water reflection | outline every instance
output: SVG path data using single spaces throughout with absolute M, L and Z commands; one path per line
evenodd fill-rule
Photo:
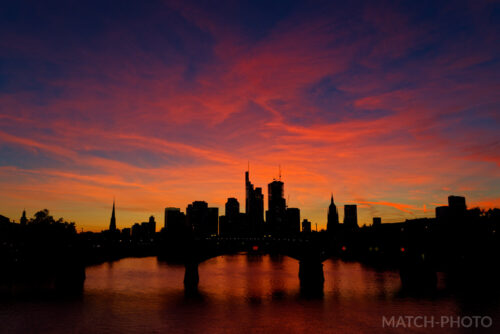
M 170 333 L 239 333 L 243 332 L 318 333 L 344 332 L 357 333 L 369 333 L 386 332 L 381 326 L 382 316 L 401 315 L 455 315 L 486 314 L 492 316 L 495 324 L 500 325 L 500 319 L 497 299 L 487 305 L 475 303 L 469 299 L 441 293 L 431 297 L 416 297 L 400 296 L 399 272 L 372 269 L 357 263 L 348 263 L 336 260 L 329 260 L 324 263 L 324 295 L 320 298 L 306 298 L 300 293 L 299 262 L 289 257 L 261 255 L 235 255 L 215 258 L 202 263 L 198 267 L 199 279 L 198 291 L 190 296 L 184 293 L 185 266 L 159 262 L 154 258 L 132 258 L 88 268 L 83 297 L 78 300 L 64 301 L 13 302 L 0 304 L 0 320 L 4 325 L 0 332 L 17 333 L 33 332 L 36 327 L 38 332 L 63 333 L 71 332 L 122 333 L 165 332 Z M 429 329 L 412 328 L 413 332 L 427 333 Z M 449 329 L 445 332 L 461 332 L 462 329 Z

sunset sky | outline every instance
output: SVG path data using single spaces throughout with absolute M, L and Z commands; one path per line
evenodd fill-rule
M 370 224 L 373 216 L 381 216 L 385 223 L 417 217 L 434 217 L 434 206 L 445 204 L 450 194 L 467 196 L 467 206 L 500 207 L 500 3 L 496 1 L 365 1 L 307 1 L 83 1 L 2 1 L 0 8 L 0 213 L 18 221 L 24 207 L 29 216 L 46 207 L 56 216 L 76 222 L 78 229 L 99 231 L 108 227 L 113 197 L 117 200 L 117 228 L 127 227 L 154 214 L 162 228 L 164 207 L 185 207 L 194 200 L 204 200 L 223 211 L 227 197 L 237 197 L 244 209 L 244 173 L 250 161 L 250 178 L 255 185 L 263 187 L 267 206 L 267 184 L 277 177 L 280 164 L 289 206 L 301 208 L 301 216 L 323 228 L 332 191 L 342 219 L 344 204 L 357 203 L 360 224 Z

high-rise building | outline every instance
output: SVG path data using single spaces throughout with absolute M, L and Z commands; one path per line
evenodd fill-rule
M 226 203 L 225 206 L 225 215 L 231 220 L 237 219 L 239 215 L 240 211 L 240 206 L 238 200 L 235 198 L 228 198 Z
M 373 217 L 373 221 L 372 225 L 375 226 L 380 226 L 382 221 L 381 217 Z
M 465 197 L 461 196 L 456 196 L 452 195 L 448 197 L 448 205 L 452 211 L 461 211 L 465 212 L 466 208 L 466 201 Z
M 268 184 L 268 206 L 267 223 L 272 233 L 278 234 L 286 231 L 286 201 L 284 197 L 284 183 L 281 181 L 275 180 Z
M 131 235 L 133 239 L 137 241 L 138 240 L 142 239 L 143 237 L 142 229 L 140 224 L 138 223 L 134 223 L 131 229 Z
M 164 224 L 165 229 L 168 233 L 177 234 L 182 233 L 184 229 L 186 222 L 186 217 L 184 213 L 178 208 L 171 207 L 167 207 L 165 210 L 165 226 Z
M 201 201 L 195 201 L 191 204 L 189 204 L 186 210 L 186 217 L 188 225 L 191 227 L 194 233 L 202 235 L 210 235 L 218 233 L 218 208 L 209 208 L 207 202 Z
M 207 234 L 214 235 L 218 235 L 219 231 L 218 232 L 219 218 L 219 208 L 215 207 L 209 207 L 208 209 Z
M 110 231 L 116 231 L 116 226 L 115 209 L 115 201 L 113 200 L 112 214 L 111 216 L 109 228 Z
M 234 233 L 241 232 L 242 228 L 242 221 L 240 221 L 240 204 L 236 198 L 228 198 L 225 207 L 225 215 L 220 217 L 219 218 L 219 234 L 230 234 Z
M 328 232 L 332 232 L 336 230 L 338 228 L 339 224 L 339 220 L 338 211 L 333 198 L 333 193 L 331 196 L 331 202 L 329 206 L 327 221 L 327 230 Z
M 436 220 L 440 222 L 443 222 L 448 220 L 449 218 L 449 207 L 447 206 L 439 206 L 435 208 Z
M 453 195 L 448 197 L 449 215 L 450 217 L 453 221 L 462 220 L 464 219 L 467 211 L 467 209 L 465 197 L 459 196 L 453 196 Z
M 148 233 L 152 235 L 155 233 L 156 233 L 156 223 L 155 218 L 152 214 L 149 219 L 148 226 Z
M 353 229 L 358 228 L 357 211 L 357 205 L 353 204 L 349 205 L 344 205 L 344 227 L 349 229 Z
M 439 206 L 435 208 L 436 216 L 436 220 L 439 222 L 453 223 L 454 222 L 463 222 L 466 216 L 467 212 L 466 199 L 462 196 L 456 196 L 452 195 L 448 197 L 448 206 Z
M 254 233 L 258 233 L 262 232 L 264 212 L 264 198 L 261 187 L 254 188 L 254 185 L 250 182 L 249 175 L 249 171 L 245 171 L 245 194 L 246 192 L 245 210 L 247 218 L 249 232 Z

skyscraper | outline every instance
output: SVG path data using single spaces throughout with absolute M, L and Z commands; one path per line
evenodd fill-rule
M 254 188 L 254 185 L 250 182 L 249 177 L 249 171 L 245 171 L 245 194 L 246 192 L 245 210 L 249 227 L 250 232 L 254 233 L 258 233 L 262 232 L 263 219 L 264 215 L 264 199 L 261 187 Z
M 210 235 L 218 233 L 218 208 L 209 208 L 207 202 L 201 201 L 195 201 L 191 204 L 189 204 L 186 210 L 187 221 L 189 226 L 190 226 L 196 234 Z
M 448 197 L 448 199 L 449 215 L 451 220 L 456 222 L 464 220 L 466 215 L 467 210 L 466 201 L 465 197 L 459 196 L 454 196 L 452 195 Z
M 156 233 L 156 222 L 154 216 L 151 215 L 149 219 L 148 226 L 148 231 L 151 235 L 155 235 L 153 234 Z
M 226 203 L 225 206 L 225 215 L 231 220 L 236 220 L 240 212 L 240 206 L 238 200 L 235 198 L 228 198 Z
M 353 204 L 349 205 L 344 205 L 344 227 L 348 229 L 354 229 L 358 228 L 357 211 L 357 205 Z
M 282 181 L 275 180 L 268 184 L 268 213 L 266 217 L 268 221 L 267 222 L 270 229 L 273 233 L 281 233 L 286 231 L 286 201 L 284 197 L 284 184 Z
M 338 228 L 339 224 L 339 220 L 338 211 L 336 205 L 334 204 L 333 193 L 331 196 L 331 202 L 329 206 L 327 221 L 327 230 L 328 232 L 332 232 L 336 230 Z
M 184 213 L 180 211 L 180 208 L 168 207 L 165 210 L 165 226 L 164 224 L 165 229 L 168 233 L 177 234 L 184 232 L 185 222 L 186 218 Z
M 109 230 L 112 231 L 116 231 L 116 226 L 115 209 L 115 202 L 113 199 L 113 204 L 112 213 L 110 221 Z

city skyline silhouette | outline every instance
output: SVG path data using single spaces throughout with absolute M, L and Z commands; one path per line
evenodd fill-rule
M 247 204 L 254 202 L 254 186 L 250 180 L 249 174 L 249 170 L 245 171 L 245 197 L 242 199 L 231 197 L 227 197 L 227 201 L 234 201 L 238 208 L 237 214 L 240 214 L 240 205 L 243 203 L 241 207 L 241 214 L 245 214 L 253 221 L 252 225 L 259 224 L 259 220 L 264 224 L 274 218 L 268 216 L 270 209 L 272 201 L 269 196 L 273 184 L 277 182 L 282 183 L 279 187 L 280 197 L 283 202 L 278 204 L 284 210 L 290 209 L 297 210 L 300 218 L 300 207 L 296 208 L 289 206 L 289 194 L 287 198 L 284 188 L 285 181 L 281 179 L 281 167 L 278 178 L 273 178 L 267 187 L 255 187 L 258 191 L 258 197 L 261 201 L 259 214 L 255 214 L 255 204 Z M 325 216 L 323 220 L 312 222 L 317 230 L 328 230 L 329 222 L 335 220 L 336 224 L 345 223 L 346 211 L 346 207 L 352 206 L 354 210 L 355 222 L 358 227 L 373 225 L 375 220 L 386 223 L 399 223 L 413 219 L 430 218 L 436 218 L 438 214 L 438 210 L 447 204 L 437 205 L 433 208 L 429 208 L 426 215 L 422 215 L 418 217 L 412 216 L 405 217 L 404 220 L 397 221 L 391 220 L 387 221 L 384 216 L 371 216 L 362 221 L 358 220 L 359 211 L 363 212 L 363 201 L 361 204 L 350 201 L 343 204 L 333 202 L 334 193 L 331 193 L 329 207 L 325 207 Z M 111 230 L 125 228 L 131 228 L 133 224 L 138 224 L 138 221 L 121 223 L 116 219 L 115 209 L 116 197 L 114 196 L 112 201 L 111 222 L 103 222 L 101 229 L 94 230 L 94 232 L 99 232 L 107 229 Z M 189 210 L 189 206 L 196 202 L 211 204 L 202 199 L 194 199 L 191 204 L 189 202 L 183 207 L 166 206 L 162 208 L 163 214 L 156 216 L 153 214 L 146 215 L 143 219 L 147 216 L 166 221 L 167 209 L 174 209 L 184 214 Z M 224 218 L 228 217 L 228 202 L 221 208 L 217 206 L 217 226 L 220 224 L 219 217 Z M 21 222 L 26 221 L 26 209 L 23 209 L 22 216 L 19 220 L 3 215 L 2 216 L 14 222 Z M 493 207 L 474 207 L 474 209 L 485 211 L 496 209 Z M 88 231 L 81 226 L 76 222 L 78 232 Z M 161 230 L 161 226 L 154 229 L 155 233 Z M 261 188 L 268 188 L 268 191 L 264 194 Z M 310 221 L 310 217 L 302 215 L 303 218 Z M 286 214 L 285 211 L 282 212 L 283 218 Z M 339 215 L 338 207 L 342 209 Z M 448 195 L 452 197 L 456 197 L 456 195 Z M 255 216 L 260 214 L 261 218 Z M 299 219 L 301 223 L 303 219 Z M 333 210 L 331 207 L 333 203 Z
M 471 207 L 500 207 L 498 88 L 498 22 L 494 3 L 406 4 L 392 3 L 382 7 L 370 2 L 316 4 L 292 1 L 265 4 L 245 1 L 219 8 L 196 2 L 154 1 L 149 5 L 127 3 L 116 8 L 91 1 L 72 6 L 60 3 L 53 8 L 7 3 L 2 13 L 2 43 L 0 94 L 0 194 L 1 210 L 7 217 L 18 217 L 25 207 L 30 213 L 48 207 L 57 216 L 69 216 L 87 230 L 102 230 L 111 197 L 118 196 L 122 221 L 128 225 L 148 215 L 161 216 L 163 206 L 184 207 L 195 196 L 223 209 L 226 197 L 244 198 L 239 175 L 250 160 L 254 184 L 263 186 L 278 175 L 281 164 L 291 204 L 324 229 L 324 211 L 332 191 L 340 203 L 357 202 L 361 221 L 369 222 L 374 215 L 393 222 L 427 215 L 451 193 L 466 196 Z
M 229 333 L 417 333 L 497 333 L 500 322 L 500 44 L 500 4 L 499 0 L 384 1 L 224 0 L 159 0 L 137 1 L 101 0 L 0 1 L 0 333 Z

